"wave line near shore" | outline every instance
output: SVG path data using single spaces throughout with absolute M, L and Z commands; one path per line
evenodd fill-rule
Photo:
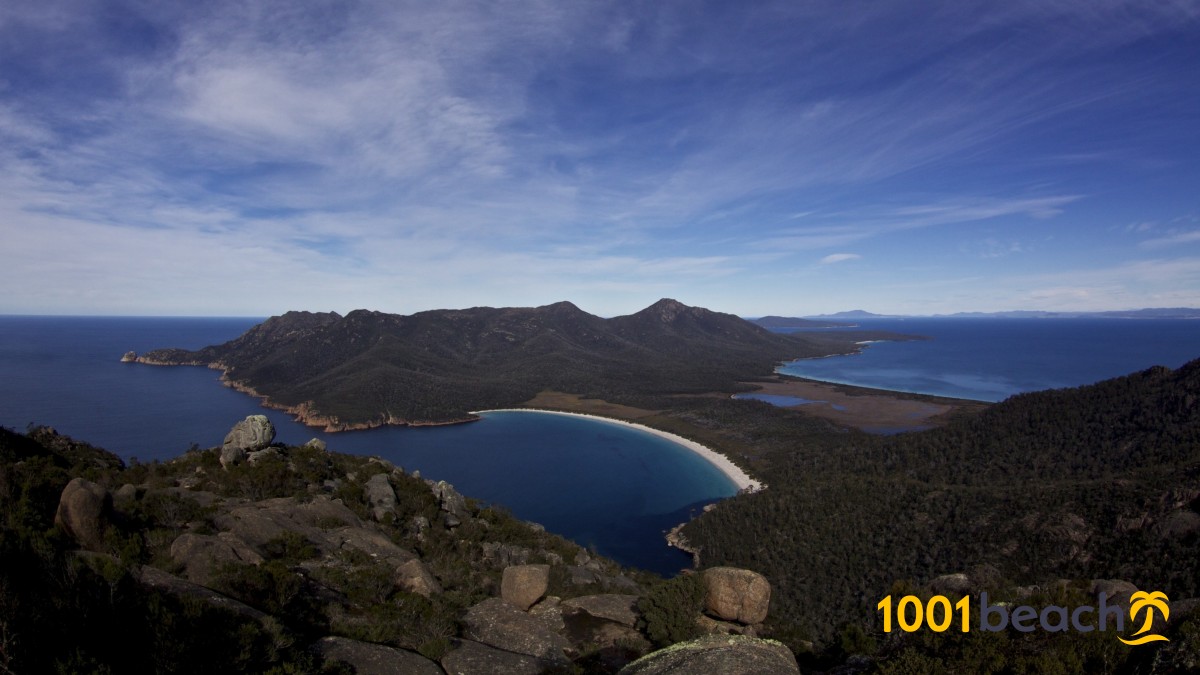
M 705 446 L 675 434 L 632 422 L 588 414 L 532 408 L 504 408 L 469 412 L 473 415 L 489 412 L 533 412 L 583 418 L 619 425 L 640 430 L 670 441 L 687 449 L 700 456 L 720 471 L 736 485 L 739 492 L 755 492 L 764 489 L 766 485 L 750 477 L 727 457 Z

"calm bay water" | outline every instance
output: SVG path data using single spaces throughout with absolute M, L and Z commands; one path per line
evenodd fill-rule
M 256 400 L 219 384 L 217 371 L 194 367 L 158 367 L 119 363 L 121 353 L 170 346 L 197 348 L 230 340 L 257 323 L 258 319 L 38 317 L 0 317 L 0 425 L 21 430 L 31 423 L 44 424 L 129 458 L 169 460 L 195 443 L 204 448 L 219 445 L 230 426 L 250 414 L 266 414 L 276 425 L 279 441 L 296 445 L 317 436 L 336 451 L 378 455 L 430 478 L 447 480 L 468 496 L 494 503 L 625 563 L 671 575 L 689 562 L 687 556 L 664 545 L 663 532 L 717 499 L 734 494 L 735 486 L 712 466 L 684 448 L 649 434 L 602 422 L 527 412 L 488 413 L 477 423 L 437 428 L 387 428 L 327 435 L 297 423 L 281 413 L 260 408 Z M 860 355 L 798 361 L 781 368 L 782 373 L 871 387 L 995 401 L 1017 392 L 1084 384 L 1158 365 L 1176 367 L 1200 355 L 1200 321 L 913 319 L 864 321 L 862 328 L 928 335 L 932 341 L 873 343 Z
M 277 427 L 279 441 L 298 445 L 315 436 L 324 439 L 332 450 L 380 456 L 428 478 L 447 480 L 468 496 L 504 506 L 519 517 L 532 521 L 627 564 L 671 575 L 690 563 L 690 557 L 665 545 L 664 531 L 688 518 L 710 502 L 734 494 L 737 488 L 717 469 L 681 446 L 644 432 L 598 421 L 529 412 L 488 413 L 478 423 L 432 428 L 386 428 L 329 435 L 299 424 L 280 412 L 261 409 L 256 400 L 219 384 L 219 372 L 200 367 L 158 367 L 119 363 L 121 353 L 170 346 L 196 348 L 229 340 L 259 322 L 255 319 L 39 317 L 0 317 L 0 425 L 22 430 L 30 423 L 44 424 L 128 458 L 169 459 L 195 445 L 216 447 L 232 425 L 249 414 L 266 414 Z
M 1017 393 L 1088 384 L 1160 365 L 1176 368 L 1200 356 L 1200 321 L 1184 320 L 1062 319 L 978 319 L 878 319 L 862 321 L 859 330 L 884 330 L 928 336 L 928 341 L 872 343 L 861 354 L 795 361 L 779 368 L 781 373 L 825 381 L 876 388 L 996 402 Z

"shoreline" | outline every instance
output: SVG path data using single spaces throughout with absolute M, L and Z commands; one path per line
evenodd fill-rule
M 531 408 L 503 408 L 469 412 L 473 415 L 489 412 L 532 412 L 582 418 L 618 425 L 643 431 L 672 442 L 698 455 L 717 469 L 735 484 L 738 494 L 757 492 L 766 488 L 765 484 L 752 478 L 726 456 L 698 443 L 672 433 L 660 430 L 644 425 L 590 414 Z

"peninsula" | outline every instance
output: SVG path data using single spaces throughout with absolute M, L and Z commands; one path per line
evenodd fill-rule
M 861 331 L 795 335 L 778 334 L 738 317 L 664 299 L 635 314 L 606 319 L 585 312 L 567 301 L 534 308 L 481 308 L 428 311 L 406 316 L 357 309 L 344 317 L 334 313 L 290 312 L 267 320 L 230 342 L 197 350 L 159 349 L 132 358 L 141 364 L 205 366 L 221 370 L 225 384 L 262 399 L 264 405 L 284 410 L 306 424 L 336 431 L 391 425 L 447 424 L 474 420 L 469 411 L 519 406 L 545 391 L 569 392 L 589 398 L 635 404 L 646 397 L 750 391 L 756 379 L 770 378 L 777 364 L 792 359 L 859 352 L 861 341 L 872 339 L 909 339 L 913 336 Z

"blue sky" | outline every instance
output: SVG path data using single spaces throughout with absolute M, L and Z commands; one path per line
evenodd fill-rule
M 605 317 L 635 311 L 663 296 L 741 315 L 820 313 L 859 308 L 890 314 L 1021 309 L 1097 310 L 1200 305 L 1200 0 L 1122 0 L 674 2 L 452 1 L 311 2 L 246 0 L 185 3 L 50 0 L 0 3 L 0 313 L 263 316 L 291 309 L 413 311 L 483 305 L 528 307 L 566 299 Z

